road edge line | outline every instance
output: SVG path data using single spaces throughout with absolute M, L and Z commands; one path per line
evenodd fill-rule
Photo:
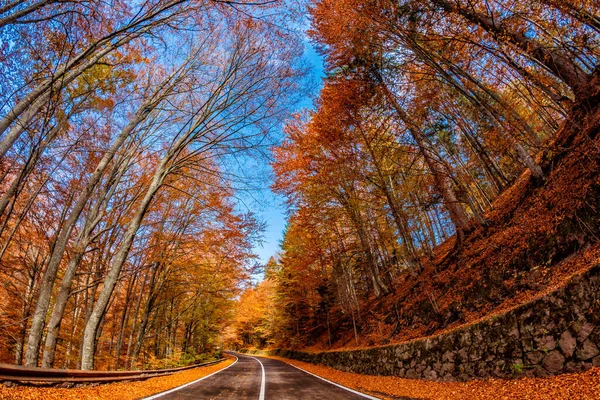
M 239 359 L 237 356 L 233 355 L 236 359 L 233 363 L 224 368 L 214 372 L 208 375 L 193 381 L 171 389 L 146 397 L 142 398 L 142 400 L 151 400 L 156 399 L 179 390 L 208 378 L 225 370 L 236 364 Z
M 371 400 L 380 400 L 382 399 L 360 392 L 355 390 L 334 382 L 315 374 L 305 370 L 290 363 L 285 363 L 297 369 L 315 377 L 320 379 L 333 385 L 358 395 Z
M 261 385 L 260 389 L 259 400 L 265 400 L 266 377 L 264 365 L 262 363 L 258 358 L 251 356 L 249 356 L 249 358 L 253 358 L 255 360 L 261 365 L 262 373 L 262 378 Z

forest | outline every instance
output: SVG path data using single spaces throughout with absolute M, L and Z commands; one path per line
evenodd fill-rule
M 234 300 L 253 272 L 256 257 L 252 248 L 260 236 L 262 224 L 249 209 L 240 206 L 241 190 L 251 190 L 238 166 L 258 158 L 296 102 L 304 74 L 297 61 L 303 50 L 296 34 L 275 27 L 287 16 L 273 5 L 233 3 L 225 1 L 34 0 L 0 2 L 0 113 L 0 298 L 0 361 L 33 366 L 91 369 L 121 369 L 181 365 L 212 354 L 218 346 L 218 334 L 233 311 Z
M 597 208 L 599 160 L 600 18 L 596 1 L 493 1 L 431 0 L 347 1 L 313 0 L 308 7 L 311 23 L 309 35 L 325 59 L 326 78 L 314 109 L 298 112 L 286 123 L 284 141 L 273 149 L 275 180 L 272 189 L 286 197 L 290 215 L 281 250 L 266 267 L 266 280 L 242 297 L 233 345 L 242 348 L 305 348 L 313 350 L 375 346 L 429 336 L 523 303 L 597 261 L 600 220 Z M 256 315 L 246 311 L 254 306 L 267 311 Z
M 148 0 L 2 0 L 0 10 L 0 362 L 31 367 L 118 370 L 177 366 L 212 357 L 224 348 L 322 350 L 371 347 L 429 336 L 472 322 L 527 301 L 597 262 L 600 255 L 600 138 L 600 11 L 596 0 L 314 0 L 306 1 Z M 262 266 L 256 253 L 266 226 L 247 201 L 263 189 L 284 198 L 288 217 L 279 252 Z M 307 107 L 315 75 L 305 57 L 307 43 L 315 47 L 325 66 L 317 95 Z

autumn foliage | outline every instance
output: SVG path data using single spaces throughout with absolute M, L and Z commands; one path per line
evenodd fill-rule
M 100 369 L 158 368 L 209 357 L 220 348 L 219 335 L 232 317 L 235 300 L 251 275 L 256 256 L 253 251 L 263 225 L 238 201 L 246 188 L 242 168 L 247 159 L 259 159 L 294 103 L 303 72 L 295 66 L 302 49 L 295 33 L 272 27 L 287 18 L 285 10 L 272 2 L 227 2 L 195 0 L 99 1 L 32 0 L 0 2 L 0 254 L 0 361 L 34 366 Z
M 286 140 L 274 150 L 275 190 L 287 197 L 291 214 L 277 265 L 275 299 L 281 314 L 271 339 L 276 347 L 332 347 L 382 344 L 432 334 L 522 302 L 597 259 L 600 222 L 597 208 L 599 160 L 600 25 L 597 4 L 592 1 L 503 1 L 423 0 L 346 1 L 314 0 L 309 7 L 312 20 L 311 36 L 325 58 L 327 76 L 315 110 L 297 114 L 286 126 Z
M 30 0 L 0 2 L 0 253 L 0 360 L 29 366 L 119 369 L 175 365 L 208 356 L 220 347 L 314 347 L 367 346 L 424 336 L 463 324 L 531 298 L 599 259 L 600 219 L 596 201 L 600 194 L 600 17 L 596 0 L 310 0 L 310 37 L 324 59 L 326 77 L 313 109 L 291 113 L 305 89 L 301 39 L 292 31 L 304 22 L 294 19 L 299 2 L 188 0 L 100 1 Z M 265 266 L 265 280 L 256 283 L 254 249 L 263 225 L 245 207 L 244 198 L 262 178 L 245 166 L 268 162 L 268 147 L 275 142 L 270 160 L 276 177 L 271 189 L 286 198 L 290 214 L 280 253 Z M 275 140 L 285 120 L 284 139 Z

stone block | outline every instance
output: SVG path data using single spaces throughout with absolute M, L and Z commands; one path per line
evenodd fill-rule
M 472 361 L 477 361 L 481 360 L 483 356 L 481 348 L 472 348 L 469 356 L 469 360 Z
M 544 357 L 544 353 L 540 351 L 534 351 L 526 354 L 525 359 L 526 364 L 529 365 L 535 365 L 540 363 Z
M 462 336 L 461 336 L 460 340 L 461 344 L 468 346 L 471 345 L 472 341 L 471 340 L 471 332 L 467 331 L 466 330 Z
M 535 340 L 538 347 L 538 349 L 547 351 L 554 350 L 556 347 L 556 342 L 554 337 L 550 335 L 547 335 Z
M 440 370 L 439 370 L 442 375 L 450 374 L 454 371 L 455 365 L 451 363 L 446 363 L 444 364 L 443 364 Z
M 582 323 L 578 323 L 574 324 L 574 327 L 576 331 L 577 335 L 577 341 L 581 343 L 584 342 L 593 331 L 595 327 L 595 326 L 587 321 L 586 321 Z
M 451 351 L 446 351 L 442 357 L 442 361 L 447 362 L 451 362 L 452 364 L 455 360 L 455 356 L 456 357 L 455 353 Z
M 406 371 L 406 373 L 405 378 L 410 379 L 417 379 L 419 376 L 415 369 L 412 368 Z
M 545 356 L 542 362 L 543 367 L 550 373 L 558 373 L 564 368 L 565 358 L 559 350 L 553 350 Z
M 581 363 L 573 361 L 570 361 L 566 363 L 564 368 L 564 372 L 569 373 L 580 372 L 582 369 Z
M 577 341 L 573 336 L 570 331 L 564 331 L 559 340 L 559 346 L 564 355 L 568 358 L 572 357 L 574 352 L 577 345 Z
M 532 378 L 541 377 L 546 377 L 550 375 L 544 368 L 538 365 L 532 367 L 525 370 L 523 374 L 526 377 Z
M 586 340 L 576 351 L 576 358 L 579 360 L 589 360 L 595 357 L 600 354 L 600 351 L 596 345 L 590 340 Z
M 436 371 L 431 369 L 432 370 L 425 370 L 423 373 L 424 378 L 426 379 L 433 380 L 437 380 L 438 376 L 437 372 Z
M 508 333 L 508 335 L 509 337 L 518 338 L 520 337 L 520 333 L 518 327 L 519 326 L 515 324 L 512 328 Z
M 461 348 L 458 352 L 458 358 L 464 362 L 468 361 L 469 357 L 467 348 Z

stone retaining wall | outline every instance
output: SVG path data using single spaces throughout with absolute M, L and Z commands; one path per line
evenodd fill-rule
M 600 363 L 600 265 L 594 267 L 574 277 L 564 286 L 549 294 L 486 320 L 426 339 L 419 339 L 403 343 L 361 350 L 321 352 L 317 353 L 289 350 L 277 350 L 268 352 L 275 355 L 328 366 L 345 371 L 374 375 L 389 375 L 410 378 L 449 381 L 491 377 L 510 378 L 525 376 L 538 377 L 585 370 Z

